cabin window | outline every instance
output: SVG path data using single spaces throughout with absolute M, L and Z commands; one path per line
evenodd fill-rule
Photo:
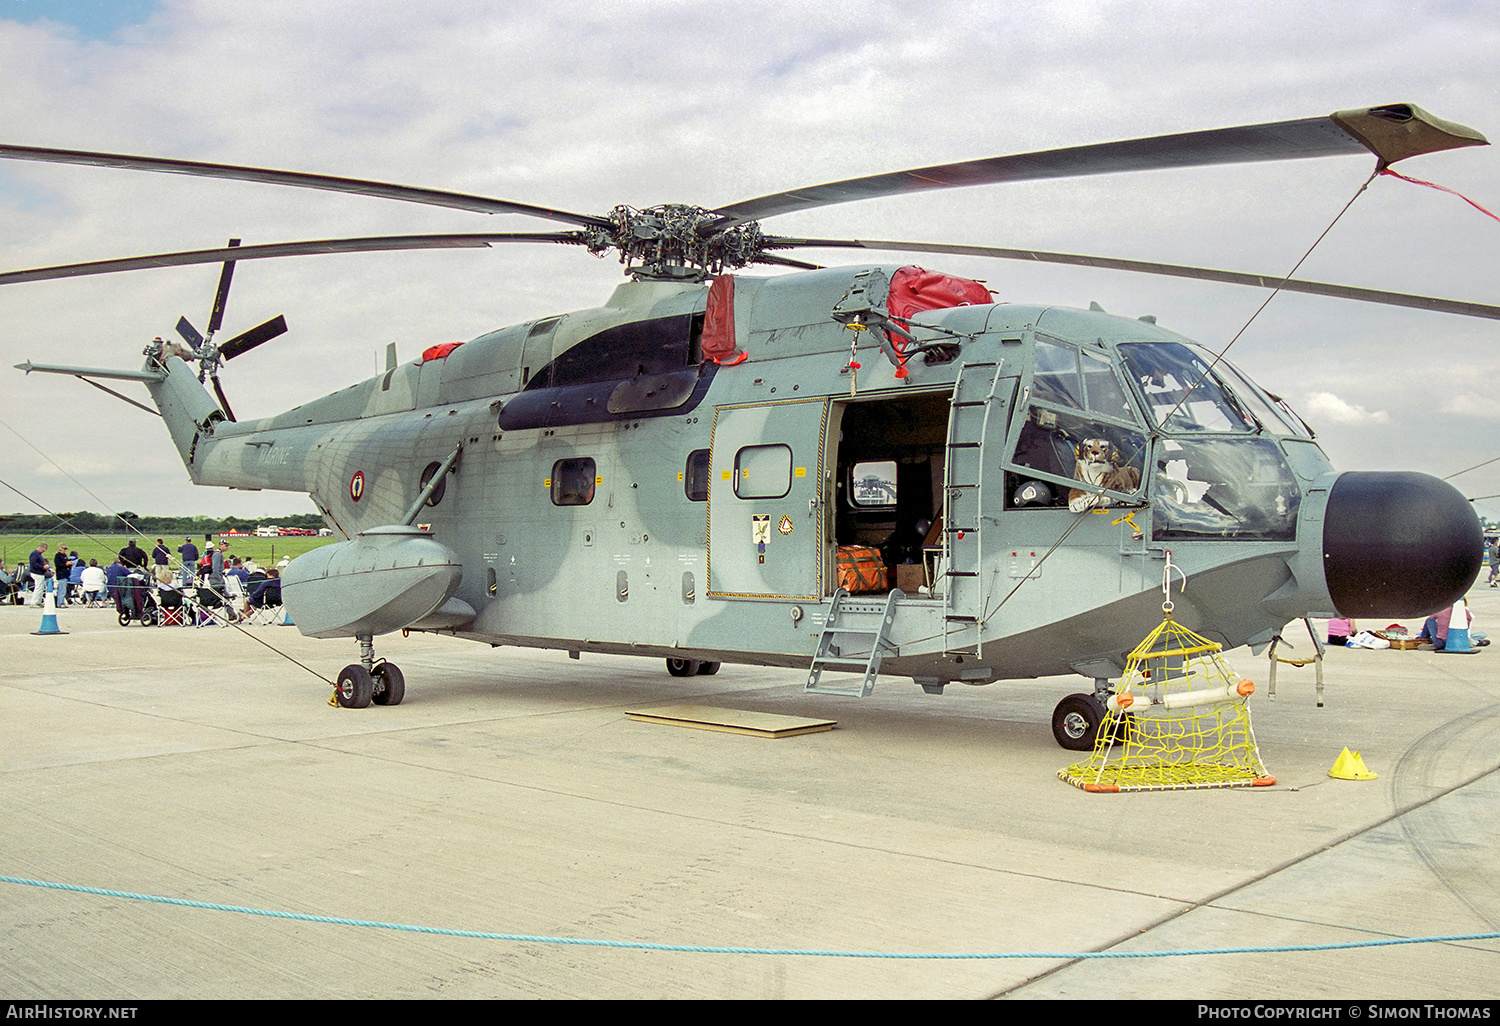
M 897 465 L 894 460 L 858 462 L 850 470 L 849 494 L 851 503 L 858 507 L 894 507 L 897 503 Z
M 577 506 L 590 504 L 594 497 L 597 480 L 595 461 L 591 458 L 569 458 L 556 461 L 554 465 L 550 482 L 552 503 L 559 506 Z
M 774 499 L 786 496 L 791 489 L 792 450 L 786 445 L 745 446 L 736 453 L 734 475 L 734 489 L 737 496 L 743 499 Z
M 687 458 L 683 479 L 685 493 L 688 499 L 695 502 L 707 502 L 709 489 L 711 449 L 700 449 L 692 452 Z
M 425 489 L 441 466 L 439 462 L 435 461 L 428 464 L 420 476 L 418 494 Z M 444 477 L 427 500 L 425 506 L 434 507 L 440 503 L 446 491 L 447 477 Z

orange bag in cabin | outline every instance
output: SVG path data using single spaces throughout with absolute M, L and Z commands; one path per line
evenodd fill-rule
M 887 571 L 882 557 L 878 550 L 867 546 L 849 545 L 837 547 L 837 576 L 839 586 L 851 593 L 888 591 Z

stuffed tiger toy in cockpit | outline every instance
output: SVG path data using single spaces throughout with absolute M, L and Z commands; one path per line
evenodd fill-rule
M 1135 467 L 1121 464 L 1121 453 L 1111 441 L 1105 438 L 1086 438 L 1075 446 L 1075 478 L 1085 484 L 1121 492 L 1134 492 L 1140 485 L 1140 473 Z M 1096 506 L 1111 506 L 1111 497 L 1090 491 L 1069 488 L 1068 497 L 1070 511 L 1081 512 Z

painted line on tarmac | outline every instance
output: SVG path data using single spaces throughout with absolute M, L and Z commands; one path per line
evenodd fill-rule
M 914 960 L 971 960 L 1038 959 L 1043 960 L 1126 959 L 1343 950 L 1403 945 L 1500 939 L 1500 932 L 1445 935 L 1315 944 L 1144 951 L 1064 952 L 891 952 L 670 944 L 642 941 L 627 941 L 474 931 L 317 915 L 208 902 L 0 875 L 0 883 L 276 919 L 464 938 L 567 946 L 612 948 L 695 953 Z

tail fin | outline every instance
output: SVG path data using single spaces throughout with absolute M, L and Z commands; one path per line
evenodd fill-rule
M 165 352 L 148 357 L 146 369 L 156 371 L 163 376 L 146 382 L 146 387 L 165 422 L 171 437 L 194 483 L 199 483 L 200 471 L 195 462 L 199 443 L 204 436 L 211 435 L 215 424 L 224 420 L 223 412 L 210 394 L 198 380 L 191 366 L 175 353 Z

